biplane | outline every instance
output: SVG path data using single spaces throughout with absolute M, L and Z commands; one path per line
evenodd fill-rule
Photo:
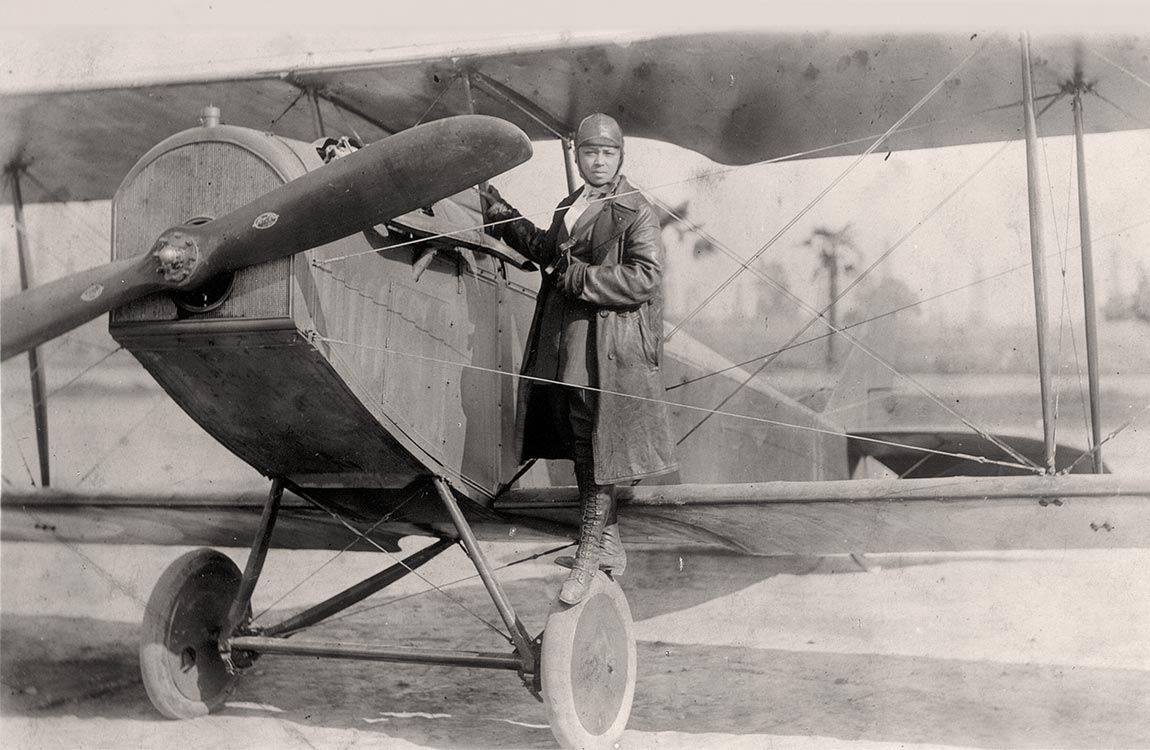
M 298 67 L 4 94 L 0 111 L 0 140 L 18 219 L 25 204 L 61 200 L 43 186 L 65 186 L 68 200 L 112 201 L 112 261 L 3 299 L 3 358 L 27 354 L 42 387 L 38 345 L 106 312 L 111 335 L 207 433 L 270 481 L 266 498 L 4 489 L 3 539 L 208 544 L 176 560 L 157 583 L 145 612 L 139 660 L 148 696 L 164 716 L 188 719 L 217 709 L 257 656 L 280 654 L 511 670 L 545 706 L 557 741 L 564 747 L 611 747 L 627 723 L 636 681 L 636 652 L 627 600 L 614 579 L 598 575 L 593 595 L 574 607 L 554 604 L 541 633 L 527 629 L 503 591 L 478 542 L 572 539 L 579 507 L 569 468 L 521 463 L 513 452 L 515 389 L 540 275 L 526 259 L 486 233 L 476 186 L 531 158 L 533 141 L 560 140 L 570 189 L 577 187 L 569 143 L 574 125 L 589 111 L 609 112 L 630 136 L 667 141 L 731 166 L 832 154 L 860 159 L 894 150 L 1025 139 L 1033 167 L 1037 110 L 1059 100 L 1072 105 L 1073 117 L 1044 116 L 1042 135 L 1084 134 L 1143 128 L 1150 122 L 1150 41 L 1137 38 L 1020 38 L 1000 34 L 815 34 L 744 32 L 602 38 L 573 37 L 500 47 L 394 50 Z M 962 419 L 970 431 L 852 427 L 773 388 L 766 360 L 737 367 L 668 319 L 663 373 L 679 446 L 677 476 L 623 488 L 620 514 L 630 545 L 763 555 L 1144 545 L 1150 522 L 1150 479 L 1105 473 L 1095 374 L 1092 378 L 1093 434 L 1085 450 L 1054 443 L 1042 238 L 1036 170 L 1031 170 L 1031 235 L 1044 435 L 996 435 Z M 456 544 L 464 546 L 505 625 L 508 652 L 480 652 L 308 640 L 304 631 L 389 586 Z M 254 625 L 249 605 L 269 548 L 340 549 L 349 537 L 390 556 L 407 535 L 435 538 L 432 544 L 277 624 Z M 868 367 L 890 367 L 876 351 L 814 306 L 795 298 L 813 328 L 848 340 Z M 313 142 L 335 134 L 337 120 L 369 145 L 327 164 Z M 1080 171 L 1082 249 L 1088 269 L 1090 240 L 1084 171 Z M 210 547 L 251 543 L 244 571 Z M 898 478 L 858 478 L 866 461 L 884 463 Z M 756 273 L 767 244 L 741 259 L 738 273 Z M 1093 93 L 1124 105 L 1081 114 Z

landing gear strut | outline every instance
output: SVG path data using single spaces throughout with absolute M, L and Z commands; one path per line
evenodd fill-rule
M 392 583 L 455 544 L 455 539 L 443 538 L 385 570 L 280 623 L 262 628 L 252 627 L 250 601 L 267 555 L 283 489 L 282 480 L 274 481 L 243 575 L 226 555 L 204 548 L 179 557 L 164 573 L 151 596 L 145 616 L 139 657 L 146 691 L 156 708 L 168 718 L 193 718 L 221 708 L 233 688 L 237 672 L 262 653 L 502 669 L 517 672 L 529 690 L 542 699 L 556 739 L 565 748 L 612 748 L 629 719 L 636 678 L 636 652 L 631 615 L 624 594 L 613 580 L 598 572 L 588 596 L 576 606 L 553 602 L 544 633 L 533 639 L 509 603 L 445 479 L 435 478 L 433 484 L 508 631 L 513 650 L 511 654 L 312 641 L 286 637 L 342 611 Z

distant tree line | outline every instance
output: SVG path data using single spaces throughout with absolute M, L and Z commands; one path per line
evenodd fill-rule
M 1103 314 L 1107 320 L 1139 320 L 1150 324 L 1150 275 L 1144 267 L 1140 267 L 1138 283 L 1135 290 L 1129 294 L 1111 294 L 1103 308 Z

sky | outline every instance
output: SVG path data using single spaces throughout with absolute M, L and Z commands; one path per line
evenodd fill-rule
M 290 0 L 240 0 L 224 4 L 213 0 L 42 0 L 34 4 L 9 2 L 0 5 L 0 22 L 6 27 L 21 24 L 84 24 L 105 26 L 150 25 L 190 27 L 242 25 L 255 28 L 277 25 L 314 28 L 349 27 L 365 21 L 377 27 L 430 26 L 469 33 L 492 29 L 537 29 L 542 27 L 617 28 L 712 28 L 748 24 L 790 27 L 831 26 L 902 28 L 968 23 L 973 19 L 1006 27 L 1079 30 L 1086 27 L 1104 30 L 1125 30 L 1150 27 L 1141 0 L 997 0 L 875 0 L 863 3 L 840 0 L 813 0 L 785 5 L 731 0 L 712 0 L 706 4 L 648 0 L 625 0 L 604 6 L 519 0 L 505 0 L 494 7 L 469 0 L 439 0 L 430 13 L 426 4 L 397 1 L 385 5 L 367 0 L 346 0 L 331 8 Z

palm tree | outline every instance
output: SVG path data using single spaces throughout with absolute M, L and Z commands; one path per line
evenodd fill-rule
M 717 249 L 708 237 L 700 233 L 700 227 L 689 220 L 689 200 L 685 200 L 677 206 L 658 210 L 657 214 L 661 230 L 670 227 L 678 234 L 678 238 L 681 242 L 691 233 L 696 235 L 693 245 L 693 251 L 696 256 L 708 254 Z
M 861 257 L 850 231 L 852 226 L 848 223 L 838 230 L 832 230 L 824 226 L 817 226 L 802 244 L 815 249 L 818 253 L 819 267 L 815 270 L 814 278 L 824 271 L 827 273 L 829 288 L 829 304 L 826 317 L 832 327 L 838 329 L 836 303 L 839 293 L 839 273 L 855 273 L 857 259 Z M 837 335 L 827 336 L 826 364 L 828 368 L 832 368 L 836 362 L 835 345 Z

